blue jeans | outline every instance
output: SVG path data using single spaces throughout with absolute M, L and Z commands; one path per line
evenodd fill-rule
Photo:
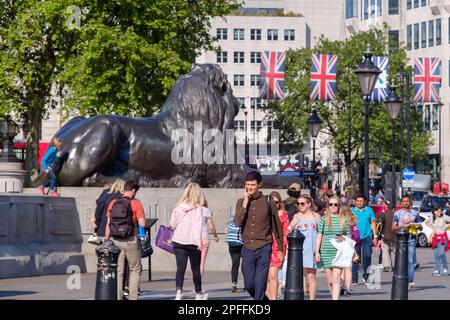
M 242 263 L 241 267 L 244 279 L 244 284 L 246 289 L 254 300 L 264 300 L 266 289 L 272 251 L 272 244 L 270 243 L 253 251 L 244 247 L 242 249 Z
M 45 183 L 44 182 L 44 187 L 51 187 L 49 188 L 53 191 L 56 191 L 56 176 L 51 169 L 50 171 L 49 169 L 48 176 L 48 177 Z
M 414 270 L 416 251 L 416 240 L 415 238 L 413 239 L 409 239 L 408 244 L 408 282 L 414 282 Z
M 436 248 L 434 248 L 435 262 L 435 269 L 436 271 L 440 271 L 440 265 L 442 261 L 442 264 L 443 270 L 447 270 L 447 261 L 445 253 L 445 249 L 447 242 L 447 240 L 444 240 L 444 244 L 441 244 L 440 240 L 438 240 L 438 243 Z
M 371 237 L 367 237 L 363 239 L 361 239 L 359 244 L 355 246 L 355 250 L 358 255 L 362 261 L 363 274 L 363 278 L 367 280 L 368 276 L 367 270 L 370 265 L 371 265 L 372 249 L 372 241 Z M 359 282 L 358 281 L 358 264 L 354 263 L 352 265 L 352 281 L 355 283 Z

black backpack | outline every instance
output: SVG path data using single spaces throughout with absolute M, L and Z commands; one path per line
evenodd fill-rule
M 110 235 L 115 238 L 121 239 L 128 238 L 132 235 L 133 230 L 135 229 L 135 225 L 133 224 L 132 217 L 131 199 L 124 197 L 116 200 L 111 209 L 110 218 Z

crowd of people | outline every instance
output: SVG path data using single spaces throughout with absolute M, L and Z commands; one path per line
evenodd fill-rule
M 237 200 L 234 216 L 230 217 L 225 232 L 232 264 L 231 273 L 231 293 L 238 292 L 238 278 L 240 265 L 243 276 L 245 289 L 254 300 L 280 299 L 286 280 L 288 245 L 287 234 L 296 229 L 304 235 L 303 256 L 304 289 L 311 300 L 316 300 L 318 288 L 316 276 L 318 269 L 323 269 L 326 274 L 328 288 L 331 298 L 336 300 L 342 296 L 352 296 L 352 286 L 359 286 L 359 268 L 363 284 L 368 284 L 369 268 L 372 264 L 373 248 L 381 250 L 381 262 L 385 273 L 393 270 L 396 245 L 396 229 L 403 227 L 410 231 L 408 242 L 408 289 L 415 289 L 414 271 L 417 266 L 415 230 L 421 228 L 418 212 L 411 208 L 412 202 L 408 195 L 401 196 L 401 209 L 385 211 L 376 219 L 374 212 L 368 204 L 384 205 L 389 204 L 382 191 L 371 193 L 368 200 L 362 194 L 348 198 L 324 187 L 316 200 L 301 192 L 303 188 L 297 183 L 292 184 L 287 191 L 287 198 L 283 200 L 281 194 L 275 191 L 265 196 L 260 190 L 263 176 L 255 170 L 246 175 L 242 198 Z M 96 202 L 96 210 L 92 217 L 93 234 L 87 241 L 98 245 L 106 239 L 112 239 L 121 250 L 118 261 L 117 278 L 117 298 L 135 300 L 142 293 L 139 286 L 142 269 L 139 239 L 144 236 L 145 218 L 142 203 L 135 197 L 140 187 L 136 182 L 119 179 L 111 184 L 107 184 Z M 202 277 L 212 234 L 214 242 L 219 240 L 212 213 L 200 185 L 191 182 L 185 189 L 170 217 L 170 226 L 174 231 L 172 242 L 176 263 L 175 283 L 176 287 L 175 300 L 182 300 L 185 271 L 189 260 L 193 276 L 195 300 L 208 299 L 208 294 L 202 290 Z M 446 253 L 450 246 L 446 231 L 450 226 L 450 217 L 439 208 L 434 207 L 432 216 L 425 222 L 433 231 L 430 241 L 435 254 L 435 270 L 432 276 L 448 276 Z M 59 170 L 58 164 L 65 156 L 59 151 L 61 140 L 55 139 L 43 159 L 41 165 L 41 174 L 46 174 L 46 182 L 37 189 L 45 196 L 45 187 L 50 187 L 50 196 L 58 196 L 55 171 Z

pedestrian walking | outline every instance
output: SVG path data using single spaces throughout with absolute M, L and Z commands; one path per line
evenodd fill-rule
M 331 241 L 345 241 L 343 236 L 351 234 L 349 224 L 340 210 L 339 198 L 333 197 L 329 199 L 328 207 L 325 212 L 319 223 L 315 254 L 315 262 L 318 263 L 322 262 L 326 271 L 328 287 L 333 300 L 338 300 L 340 295 L 340 284 L 343 268 L 334 266 L 332 261 L 336 258 L 337 250 Z
M 364 284 L 368 284 L 368 268 L 371 264 L 372 254 L 372 244 L 376 247 L 377 237 L 375 220 L 376 222 L 374 211 L 366 203 L 365 196 L 361 194 L 356 197 L 356 206 L 352 208 L 352 212 L 357 218 L 357 223 L 360 239 L 359 244 L 355 248 L 356 253 L 360 257 L 363 271 L 362 277 Z M 352 269 L 353 285 L 358 285 L 358 273 L 359 263 L 353 263 Z
M 395 232 L 402 227 L 407 228 L 409 233 L 408 240 L 408 290 L 413 290 L 415 287 L 414 276 L 416 248 L 416 236 L 417 230 L 422 230 L 419 219 L 419 213 L 411 208 L 411 200 L 409 195 L 402 195 L 401 202 L 402 208 L 396 211 L 395 212 L 393 218 L 392 231 Z
M 444 215 L 440 207 L 435 207 L 430 218 L 425 221 L 425 224 L 430 227 L 433 231 L 432 238 L 432 247 L 434 251 L 435 261 L 435 270 L 432 275 L 435 276 L 448 276 L 448 270 L 447 265 L 446 252 L 450 247 L 450 243 L 447 234 L 446 229 L 450 227 L 450 217 Z M 441 274 L 440 272 L 441 264 L 443 270 Z
M 250 171 L 245 178 L 245 188 L 243 197 L 238 200 L 236 205 L 235 224 L 242 227 L 242 235 L 244 246 L 242 249 L 242 269 L 245 287 L 254 300 L 260 300 L 268 298 L 265 295 L 270 264 L 273 239 L 272 232 L 275 236 L 278 250 L 278 260 L 283 261 L 283 232 L 276 205 L 268 196 L 264 196 L 259 190 L 262 184 L 262 177 L 260 173 L 256 171 Z
M 379 218 L 381 222 L 381 244 L 382 258 L 383 272 L 388 272 L 393 269 L 396 249 L 396 236 L 392 229 L 392 223 L 394 211 L 392 209 L 380 214 Z
M 360 235 L 358 227 L 358 220 L 356 216 L 352 211 L 350 206 L 346 204 L 341 204 L 341 208 L 342 214 L 348 222 L 350 226 L 350 235 L 351 239 L 355 241 L 355 247 L 360 245 Z M 346 296 L 351 296 L 352 277 L 353 279 L 352 272 L 352 267 L 347 267 L 349 268 L 344 268 L 341 279 L 343 280 L 343 286 L 341 289 L 341 295 Z
M 204 218 L 203 211 L 208 209 L 204 206 L 205 202 L 205 198 L 200 186 L 196 183 L 189 183 L 173 211 L 170 220 L 170 225 L 174 232 L 172 239 L 177 266 L 176 277 L 176 295 L 175 300 L 181 300 L 185 273 L 188 259 L 189 259 L 192 272 L 196 295 L 195 300 L 203 300 L 207 297 L 202 293 L 201 278 L 201 270 L 200 270 L 203 239 L 203 220 Z
M 303 195 L 298 199 L 298 203 L 300 210 L 294 217 L 289 227 L 289 230 L 298 229 L 305 237 L 303 244 L 303 256 L 304 278 L 305 288 L 307 286 L 310 300 L 315 300 L 317 293 L 317 283 L 316 276 L 317 264 L 315 261 L 315 255 L 318 225 L 322 217 L 315 211 L 317 210 L 313 203 L 313 199 L 308 195 Z
M 41 195 L 46 195 L 45 188 L 50 187 L 49 193 L 51 197 L 56 197 L 61 195 L 57 192 L 57 175 L 58 173 L 55 167 L 60 167 L 58 162 L 62 160 L 64 154 L 60 151 L 61 143 L 61 139 L 56 137 L 51 142 L 50 146 L 45 153 L 41 161 L 41 168 L 40 175 L 47 174 L 47 178 L 43 185 L 38 186 L 38 190 Z M 44 179 L 44 177 L 41 178 Z
M 241 254 L 243 243 L 241 233 L 241 228 L 236 226 L 234 222 L 234 216 L 229 219 L 225 232 L 227 235 L 227 241 L 229 248 L 229 252 L 232 262 L 231 277 L 232 283 L 230 293 L 236 293 L 237 291 L 238 278 L 239 268 L 241 261 Z
M 267 297 L 271 300 L 276 300 L 278 296 L 279 291 L 279 287 L 278 274 L 282 266 L 286 256 L 288 244 L 287 237 L 288 232 L 289 222 L 288 216 L 284 208 L 281 196 L 278 192 L 270 192 L 270 198 L 276 203 L 278 216 L 280 220 L 282 226 L 283 234 L 283 259 L 279 260 L 277 243 L 274 233 L 273 236 L 272 250 L 270 264 L 269 273 L 267 281 Z
M 133 300 L 137 300 L 141 273 L 142 269 L 141 258 L 141 253 L 137 241 L 137 224 L 145 228 L 145 216 L 142 204 L 139 200 L 135 199 L 136 194 L 139 189 L 139 185 L 132 181 L 126 181 L 124 188 L 124 192 L 121 198 L 112 200 L 109 205 L 107 211 L 107 225 L 105 235 L 106 239 L 112 238 L 116 246 L 121 249 L 118 259 L 117 274 L 117 291 L 119 300 L 123 300 L 123 282 L 125 263 L 126 258 L 129 269 L 129 295 L 128 299 Z
M 288 198 L 285 199 L 283 203 L 289 219 L 289 222 L 291 222 L 294 215 L 298 212 L 299 208 L 297 203 L 300 196 L 301 188 L 300 184 L 296 183 L 294 183 L 290 185 L 288 191 L 287 189 Z

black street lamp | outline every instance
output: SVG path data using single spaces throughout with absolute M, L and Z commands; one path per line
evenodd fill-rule
M 392 132 L 392 188 L 391 205 L 393 210 L 395 208 L 396 198 L 396 178 L 395 171 L 396 173 L 395 164 L 395 121 L 399 114 L 402 107 L 402 99 L 397 95 L 395 91 L 395 87 L 391 86 L 389 94 L 385 102 L 391 120 Z
M 311 138 L 312 136 L 313 144 L 313 170 L 314 174 L 312 177 L 312 183 L 311 190 L 310 194 L 312 198 L 315 198 L 316 194 L 315 185 L 315 172 L 316 168 L 315 153 L 315 142 L 321 128 L 322 122 L 317 113 L 317 109 L 313 109 L 311 114 L 307 122 L 308 127 Z
M 439 159 L 438 174 L 439 188 L 439 192 L 441 192 L 441 170 L 442 166 L 441 164 L 442 160 L 441 151 L 441 113 L 442 108 L 444 105 L 441 100 L 440 100 L 437 105 L 439 109 L 438 122 L 439 120 Z
M 14 137 L 18 134 L 20 129 L 17 123 L 15 122 L 7 114 L 0 122 L 0 137 L 2 144 L 2 152 L 0 158 L 0 162 L 17 162 L 18 160 L 14 152 Z
M 247 129 L 247 116 L 248 112 L 246 108 L 245 104 L 242 104 L 240 108 L 243 112 L 245 117 L 245 124 L 244 128 L 245 132 L 244 147 L 244 154 L 245 162 L 247 163 L 248 146 Z
M 358 79 L 363 97 L 365 102 L 365 125 L 364 132 L 365 130 L 364 141 L 364 157 L 365 161 L 364 176 L 364 194 L 368 202 L 369 198 L 369 125 L 368 121 L 369 113 L 369 103 L 371 94 L 376 83 L 379 75 L 382 71 L 374 65 L 371 59 L 373 54 L 370 52 L 370 48 L 368 48 L 366 53 L 364 53 L 364 60 L 358 67 L 354 72 Z

